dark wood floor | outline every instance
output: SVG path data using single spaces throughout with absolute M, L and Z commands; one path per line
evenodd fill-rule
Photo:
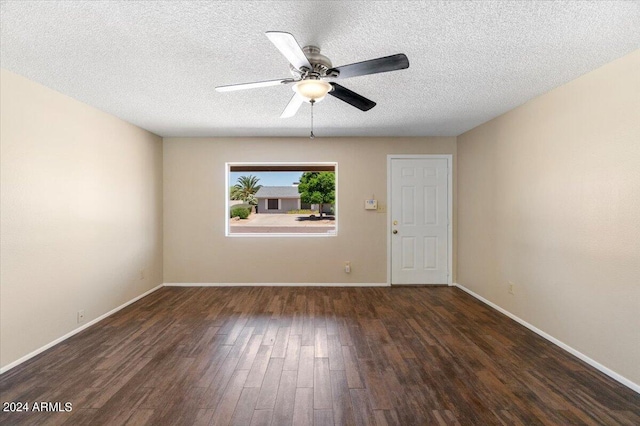
M 384 424 L 419 425 L 549 424 L 640 425 L 640 396 L 455 288 L 163 288 L 0 377 L 1 401 L 72 402 L 73 411 L 58 413 L 0 413 L 1 424 L 164 425 L 225 425 Z

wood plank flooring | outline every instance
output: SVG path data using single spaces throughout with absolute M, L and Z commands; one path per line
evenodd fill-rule
M 456 288 L 306 288 L 282 287 L 203 288 L 165 287 L 14 369 L 0 376 L 1 401 L 73 403 L 72 412 L 0 413 L 1 425 L 37 424 L 42 425 L 349 425 L 549 425 L 640 425 L 640 396 Z

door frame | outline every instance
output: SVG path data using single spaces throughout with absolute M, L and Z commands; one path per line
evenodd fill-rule
M 448 215 L 448 226 L 447 235 L 448 255 L 447 286 L 453 286 L 453 154 L 425 154 L 427 155 L 419 154 L 388 154 L 387 157 L 387 284 L 391 287 L 392 263 L 392 242 L 391 235 L 392 229 L 391 225 L 392 219 L 391 215 L 392 211 L 392 207 L 391 202 L 392 198 L 391 165 L 393 159 L 447 159 L 448 175 L 447 181 L 448 183 L 448 201 L 447 205 Z

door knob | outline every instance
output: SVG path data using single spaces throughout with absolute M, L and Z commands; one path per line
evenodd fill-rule
M 398 232 L 398 230 L 393 230 L 393 234 L 397 234 Z

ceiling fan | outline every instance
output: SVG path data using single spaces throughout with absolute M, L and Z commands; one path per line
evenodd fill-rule
M 292 34 L 285 32 L 270 31 L 265 33 L 269 39 L 290 63 L 290 71 L 293 77 L 274 80 L 219 86 L 214 89 L 219 92 L 224 92 L 262 87 L 292 84 L 295 93 L 282 113 L 280 118 L 285 118 L 294 116 L 304 101 L 314 103 L 322 100 L 328 94 L 345 102 L 363 111 L 367 111 L 374 107 L 376 103 L 332 81 L 354 77 L 405 69 L 409 67 L 409 61 L 405 54 L 398 54 L 337 67 L 333 67 L 330 59 L 321 54 L 319 48 L 315 46 L 300 47 Z

